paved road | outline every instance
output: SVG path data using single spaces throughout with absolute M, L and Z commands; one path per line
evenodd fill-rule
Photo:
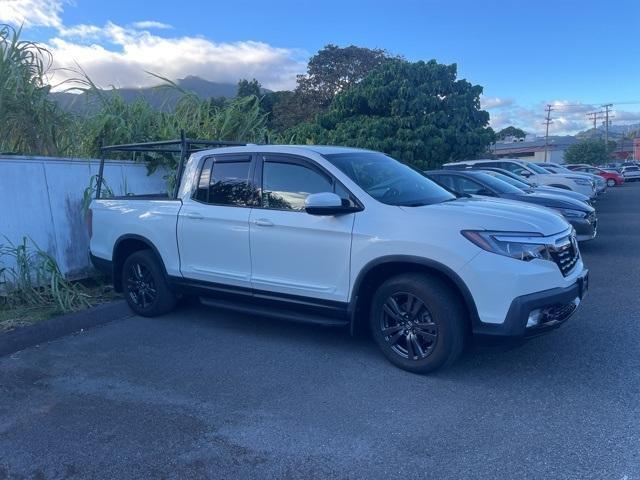
M 560 330 L 517 347 L 476 346 L 451 368 L 432 376 L 416 376 L 390 366 L 367 339 L 353 339 L 339 331 L 231 315 L 196 306 L 159 319 L 130 318 L 0 359 L 0 478 L 274 478 L 559 478 L 640 479 L 640 307 L 637 294 L 640 283 L 640 183 L 610 191 L 600 205 L 600 237 L 582 249 L 591 273 L 591 291 L 579 314 Z

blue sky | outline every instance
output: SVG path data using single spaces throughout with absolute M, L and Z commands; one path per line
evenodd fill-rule
M 151 81 L 144 72 L 144 68 L 175 77 L 193 72 L 210 80 L 233 81 L 240 76 L 255 76 L 268 88 L 289 88 L 294 85 L 296 73 L 302 73 L 308 57 L 328 43 L 383 48 L 412 60 L 433 58 L 444 63 L 458 63 L 459 75 L 485 87 L 483 103 L 491 113 L 493 127 L 513 123 L 530 131 L 541 131 L 544 103 L 556 104 L 554 131 L 560 134 L 587 128 L 586 112 L 598 107 L 599 103 L 614 102 L 617 123 L 640 122 L 640 2 L 636 0 L 592 1 L 567 0 L 524 2 L 451 0 L 341 1 L 332 0 L 213 2 L 180 1 L 174 2 L 28 0 L 0 0 L 0 20 L 16 23 L 22 14 L 26 23 L 25 37 L 43 41 L 53 48 L 59 66 L 68 66 L 76 61 L 102 85 L 144 85 Z

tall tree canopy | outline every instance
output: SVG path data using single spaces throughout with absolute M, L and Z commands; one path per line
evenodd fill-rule
M 261 97 L 261 85 L 255 78 L 250 81 L 246 79 L 242 79 L 238 81 L 236 97 L 240 98 L 249 96 L 253 95 L 257 97 Z
M 344 91 L 359 82 L 373 69 L 391 57 L 384 50 L 359 47 L 353 45 L 343 48 L 329 43 L 309 60 L 306 74 L 297 76 L 297 85 L 292 94 L 285 94 L 277 92 L 267 95 L 266 100 L 273 96 L 276 100 L 271 106 L 271 114 L 270 125 L 279 132 L 303 122 L 313 120 L 316 115 L 327 110 L 337 94 Z
M 510 126 L 503 129 L 496 133 L 496 140 L 503 140 L 508 137 L 522 138 L 526 138 L 526 132 L 514 126 Z
M 485 151 L 496 135 L 488 125 L 490 114 L 480 109 L 481 86 L 473 85 L 465 80 L 457 80 L 457 65 L 441 65 L 435 61 L 413 63 L 400 59 L 390 59 L 380 65 L 361 81 L 335 97 L 327 113 L 319 116 L 316 122 L 301 124 L 286 133 L 300 143 L 323 143 L 352 146 L 383 151 L 398 159 L 421 169 L 437 167 L 448 161 L 473 157 Z

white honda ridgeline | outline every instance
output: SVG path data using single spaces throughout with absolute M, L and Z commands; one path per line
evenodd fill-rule
M 207 299 L 207 303 L 245 313 L 355 328 L 367 324 L 384 355 L 398 367 L 415 372 L 429 372 L 455 361 L 470 334 L 513 337 L 540 333 L 560 325 L 574 313 L 586 291 L 588 279 L 572 229 L 560 215 L 532 205 L 474 198 L 458 198 L 412 169 L 379 152 L 340 147 L 253 145 L 215 149 L 192 154 L 184 171 L 176 200 L 161 196 L 132 196 L 93 200 L 91 254 L 94 264 L 111 275 L 117 291 L 123 291 L 131 308 L 139 315 L 156 316 L 172 310 L 180 296 L 192 295 Z

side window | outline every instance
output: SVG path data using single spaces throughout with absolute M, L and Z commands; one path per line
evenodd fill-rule
M 526 169 L 519 165 L 515 163 L 507 162 L 502 162 L 501 167 L 521 176 L 526 176 L 526 174 L 523 175 L 523 172 L 528 172 Z
M 213 162 L 213 157 L 208 157 L 205 161 L 201 171 L 196 191 L 193 197 L 196 200 L 207 203 L 208 199 L 208 192 L 210 180 L 211 169 Z
M 222 157 L 218 158 L 211 157 L 206 160 L 202 170 L 194 198 L 199 201 L 209 204 L 239 206 L 246 206 L 252 196 L 252 188 L 249 180 L 251 157 L 227 158 Z
M 458 186 L 457 191 L 467 194 L 479 194 L 487 191 L 483 186 L 472 180 L 462 177 L 456 178 Z
M 298 164 L 264 160 L 263 169 L 262 207 L 267 208 L 298 211 L 304 210 L 305 199 L 310 193 L 333 192 L 333 183 L 331 178 L 317 171 Z
M 459 193 L 458 187 L 455 184 L 453 176 L 447 175 L 439 175 L 434 177 L 437 182 L 444 186 L 452 191 Z

